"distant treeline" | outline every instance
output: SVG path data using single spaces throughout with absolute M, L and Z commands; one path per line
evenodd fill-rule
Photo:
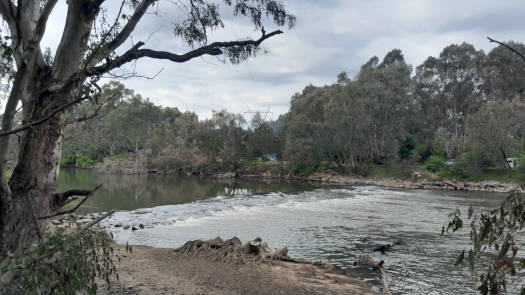
M 72 122 L 65 132 L 63 165 L 74 164 L 80 155 L 98 161 L 107 156 L 144 155 L 150 168 L 168 170 L 179 169 L 190 170 L 211 168 L 236 169 L 243 164 L 273 158 L 285 161 L 291 169 L 303 169 L 325 165 L 346 171 L 363 172 L 369 164 L 414 163 L 426 163 L 429 170 L 439 170 L 447 159 L 455 159 L 451 168 L 457 176 L 479 173 L 486 167 L 507 165 L 506 157 L 523 157 L 525 145 L 525 62 L 512 52 L 500 46 L 486 54 L 467 43 L 447 46 L 438 57 L 430 57 L 414 69 L 407 64 L 401 51 L 397 49 L 390 51 L 382 60 L 373 56 L 352 79 L 342 71 L 334 84 L 320 87 L 310 85 L 292 97 L 290 110 L 275 121 L 266 121 L 257 113 L 248 123 L 241 114 L 233 114 L 223 110 L 214 112 L 212 118 L 200 121 L 194 112 L 182 112 L 175 108 L 156 106 L 116 81 L 105 85 L 97 102 L 105 104 L 90 121 L 81 119 L 97 111 L 97 104 L 85 103 L 71 112 Z M 525 47 L 522 43 L 508 42 L 517 51 L 525 52 Z

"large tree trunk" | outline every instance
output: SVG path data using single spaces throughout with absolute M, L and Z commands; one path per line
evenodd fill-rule
M 9 252 L 20 253 L 31 246 L 38 238 L 37 224 L 34 219 L 43 216 L 50 215 L 56 208 L 54 197 L 56 190 L 62 141 L 62 132 L 65 122 L 65 113 L 59 113 L 45 122 L 27 130 L 22 147 L 17 165 L 9 182 L 10 191 L 0 190 L 2 198 L 0 213 L 1 219 L 0 226 L 1 243 L 0 256 Z M 42 109 L 48 104 L 36 105 L 33 112 L 37 118 L 37 114 L 43 114 Z

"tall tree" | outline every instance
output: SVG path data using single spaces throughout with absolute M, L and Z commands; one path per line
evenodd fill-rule
M 58 0 L 0 0 L 0 14 L 9 27 L 9 47 L 15 65 L 13 82 L 5 107 L 0 136 L 0 257 L 9 252 L 20 253 L 35 241 L 37 232 L 33 219 L 50 215 L 66 202 L 56 192 L 59 160 L 61 156 L 62 134 L 67 118 L 66 109 L 92 96 L 97 87 L 96 83 L 100 76 L 137 59 L 146 58 L 162 59 L 177 63 L 185 62 L 204 55 L 224 55 L 234 64 L 251 56 L 259 49 L 262 42 L 283 32 L 279 30 L 267 33 L 262 26 L 266 16 L 279 26 L 294 26 L 295 19 L 278 0 L 192 0 L 169 2 L 180 6 L 187 16 L 175 23 L 174 34 L 190 47 L 189 51 L 181 54 L 145 48 L 145 43 L 141 41 L 119 55 L 115 50 L 120 49 L 141 20 L 152 13 L 160 0 L 123 0 L 114 20 L 109 22 L 103 11 L 104 0 L 69 0 L 63 33 L 51 64 L 47 63 L 40 45 L 50 16 Z M 209 32 L 225 27 L 220 14 L 221 8 L 231 8 L 234 16 L 248 18 L 255 27 L 261 29 L 262 35 L 257 39 L 252 40 L 208 42 Z M 12 134 L 22 132 L 23 137 L 19 158 L 10 180 L 6 177 L 6 162 Z M 15 129 L 13 117 L 20 102 L 22 107 L 23 127 Z
M 421 65 L 417 67 L 415 79 L 415 94 L 421 108 L 421 113 L 428 117 L 422 133 L 427 139 L 431 139 L 438 128 L 442 127 L 455 138 L 461 138 L 464 133 L 467 116 L 477 111 L 483 102 L 482 89 L 483 81 L 482 66 L 485 55 L 482 51 L 478 51 L 470 44 L 465 43 L 458 45 L 451 45 L 443 49 L 438 58 L 430 57 Z M 456 140 L 457 145 L 449 152 L 451 156 L 457 155 L 462 150 L 462 140 Z

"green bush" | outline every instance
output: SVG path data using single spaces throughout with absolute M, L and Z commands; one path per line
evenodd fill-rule
M 60 166 L 63 167 L 74 167 L 76 164 L 76 155 L 71 154 L 67 154 L 62 156 L 60 162 Z
M 115 157 L 115 158 L 120 160 L 127 159 L 129 157 L 128 153 L 118 153 L 120 154 L 116 154 Z
M 457 162 L 450 166 L 446 166 L 442 169 L 440 173 L 440 177 L 445 178 L 460 178 L 464 179 L 468 176 L 462 163 L 458 161 L 459 162 Z
M 412 152 L 416 146 L 416 142 L 415 141 L 414 136 L 410 135 L 409 134 L 401 144 L 401 146 L 398 152 L 399 157 L 403 160 L 405 159 L 409 159 L 412 153 Z
M 76 159 L 75 166 L 78 168 L 87 168 L 96 164 L 96 161 L 87 156 L 78 156 Z
M 443 139 L 437 139 L 432 142 L 431 150 L 431 154 L 434 156 L 438 156 L 444 158 L 446 158 L 447 157 L 447 153 L 445 148 L 444 141 Z
M 0 290 L 0 295 L 19 294 L 96 294 L 100 286 L 96 284 L 103 280 L 108 286 L 113 279 L 118 279 L 113 259 L 114 255 L 113 242 L 110 236 L 105 232 L 90 229 L 78 234 L 66 234 L 63 229 L 57 229 L 55 233 L 47 237 L 45 242 L 36 248 L 26 253 L 23 257 L 10 256 L 0 261 L 0 278 L 2 278 Z M 131 251 L 128 246 L 125 251 Z
M 429 158 L 425 163 L 425 165 L 426 169 L 434 173 L 438 172 L 439 171 L 445 166 L 446 161 L 443 157 L 434 155 L 430 157 Z
M 493 166 L 493 164 L 490 158 L 486 153 L 480 152 L 476 152 L 470 151 L 472 152 L 467 152 L 461 155 L 456 163 L 457 166 L 463 169 L 465 175 L 472 176 L 480 175 L 483 171 L 483 169 Z

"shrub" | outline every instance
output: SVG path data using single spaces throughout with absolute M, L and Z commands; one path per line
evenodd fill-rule
M 10 256 L 0 261 L 0 294 L 91 294 L 96 294 L 98 288 L 97 279 L 104 281 L 109 285 L 111 280 L 118 277 L 114 263 L 114 252 L 112 239 L 106 232 L 90 229 L 74 234 L 66 234 L 63 229 L 57 231 L 47 237 L 46 241 L 36 248 L 26 253 L 22 257 Z M 126 251 L 131 251 L 130 247 L 126 247 Z
M 92 166 L 96 164 L 96 161 L 87 156 L 79 156 L 76 158 L 75 165 L 78 168 L 86 168 Z
M 466 175 L 472 176 L 481 174 L 483 168 L 486 168 L 492 166 L 492 162 L 490 158 L 486 153 L 478 152 L 471 152 L 473 151 L 462 154 L 456 163 L 456 165 L 462 169 Z
M 67 154 L 62 156 L 60 162 L 60 166 L 63 167 L 74 167 L 76 164 L 76 155 L 71 154 Z
M 401 144 L 401 146 L 398 152 L 399 157 L 403 160 L 406 159 L 410 158 L 412 152 L 416 146 L 416 142 L 415 141 L 414 136 L 410 135 L 409 134 Z
M 128 158 L 129 157 L 128 153 L 118 153 L 120 154 L 116 154 L 115 157 L 116 159 L 123 160 Z
M 444 141 L 443 139 L 437 139 L 432 142 L 431 150 L 431 154 L 435 156 L 440 156 L 438 157 L 446 158 L 447 157 L 447 153 L 445 148 Z
M 434 173 L 438 172 L 440 170 L 444 167 L 445 167 L 446 160 L 442 157 L 433 155 L 434 156 L 429 157 L 425 164 L 426 169 Z

